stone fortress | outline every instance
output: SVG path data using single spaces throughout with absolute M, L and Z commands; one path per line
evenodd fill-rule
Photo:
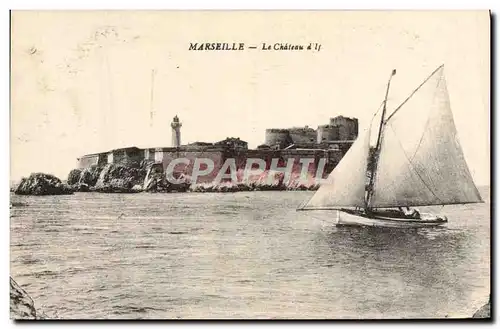
M 320 174 L 324 179 L 340 161 L 357 137 L 358 133 L 358 119 L 341 116 L 331 118 L 329 124 L 320 126 L 316 129 L 308 127 L 295 127 L 287 129 L 267 129 L 265 133 L 265 144 L 260 145 L 255 149 L 248 149 L 248 143 L 238 138 L 228 138 L 214 143 L 208 142 L 196 142 L 184 145 L 181 144 L 181 130 L 182 124 L 176 115 L 171 123 L 172 135 L 172 145 L 168 147 L 140 148 L 134 146 L 125 148 L 115 149 L 105 152 L 85 155 L 78 159 L 78 168 L 82 169 L 113 164 L 137 167 L 146 159 L 162 165 L 165 170 L 174 159 L 185 158 L 189 160 L 189 164 L 180 163 L 175 166 L 175 173 L 180 174 L 191 175 L 196 158 L 208 158 L 214 162 L 215 169 L 212 173 L 199 178 L 201 183 L 210 183 L 215 177 L 227 158 L 235 158 L 237 170 L 244 169 L 247 159 L 252 158 L 263 159 L 266 163 L 266 169 L 270 169 L 272 159 L 279 159 L 279 167 L 290 165 L 289 161 L 293 162 L 292 173 L 300 173 L 302 168 L 301 159 L 314 159 L 307 171 L 312 175 L 317 175 L 318 166 L 323 170 Z M 322 160 L 325 164 L 324 169 L 319 165 Z
M 301 148 L 308 149 L 341 149 L 346 151 L 358 135 L 358 120 L 340 116 L 330 119 L 330 124 L 319 126 L 316 130 L 307 126 L 303 127 L 297 127 L 286 129 L 266 129 L 266 136 L 265 145 L 258 148 L 286 149 L 297 149 Z

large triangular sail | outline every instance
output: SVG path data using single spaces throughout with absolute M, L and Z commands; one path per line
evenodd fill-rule
M 368 157 L 370 132 L 365 129 L 356 140 L 346 154 L 314 195 L 300 210 L 329 209 L 344 207 L 364 207 L 367 161 Z
M 443 67 L 441 66 L 385 121 L 376 175 L 373 187 L 373 196 L 369 203 L 370 208 L 406 206 L 439 205 L 482 202 L 480 195 L 472 179 L 459 142 L 450 106 Z
M 475 203 L 483 202 L 475 185 L 464 157 L 455 126 L 444 74 L 444 69 L 442 65 L 432 73 L 406 100 L 383 121 L 379 136 L 381 143 L 375 151 L 370 153 L 375 155 L 374 159 L 368 160 L 370 148 L 370 130 L 364 130 L 365 134 L 359 137 L 341 161 L 309 201 L 300 210 L 329 209 L 352 207 L 383 208 L 406 206 L 418 206 Z M 374 177 L 367 173 L 367 161 L 376 161 Z M 366 184 L 369 180 L 368 191 L 372 191 L 371 197 L 366 199 Z

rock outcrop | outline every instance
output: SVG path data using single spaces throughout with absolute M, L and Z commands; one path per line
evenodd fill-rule
M 91 191 L 91 188 L 95 186 L 99 178 L 100 174 L 104 167 L 92 166 L 93 167 L 86 168 L 82 170 L 80 169 L 75 169 L 71 170 L 68 176 L 67 182 L 70 186 L 73 191 L 78 192 L 87 192 Z
M 73 192 L 71 188 L 67 185 L 61 182 L 61 180 L 53 175 L 41 173 L 33 173 L 27 178 L 22 178 L 20 183 L 15 190 L 15 194 L 24 195 L 59 195 L 72 194 Z
M 158 192 L 165 191 L 167 187 L 167 183 L 166 178 L 164 174 L 163 167 L 161 163 L 145 162 L 141 167 L 145 168 L 146 174 L 143 185 L 143 190 L 147 192 Z
M 76 184 L 79 182 L 82 170 L 78 169 L 72 169 L 68 175 L 67 182 L 67 184 L 71 186 Z
M 37 312 L 35 308 L 34 303 L 30 296 L 10 277 L 10 318 L 17 320 L 33 320 L 42 318 L 37 316 Z
M 83 185 L 87 185 L 85 186 L 91 187 L 95 186 L 98 180 L 103 169 L 103 167 L 99 167 L 95 166 L 95 167 L 86 168 L 82 170 L 78 181 L 78 184 Z
M 141 167 L 145 170 L 146 173 L 143 186 L 143 190 L 146 192 L 158 193 L 161 192 L 185 192 L 189 190 L 191 184 L 188 176 L 181 174 L 177 173 L 173 173 L 173 178 L 183 180 L 186 182 L 178 184 L 170 182 L 167 178 L 163 168 L 163 164 L 149 160 L 149 161 L 141 163 Z
M 73 190 L 77 192 L 83 192 L 94 191 L 104 193 L 136 193 L 145 191 L 148 192 L 184 192 L 189 190 L 190 185 L 189 181 L 181 184 L 175 184 L 171 183 L 166 179 L 163 168 L 163 165 L 152 160 L 144 160 L 138 165 L 126 165 L 108 164 L 103 167 L 93 166 L 82 170 L 78 169 L 73 169 L 68 176 L 68 182 Z M 182 174 L 176 176 L 183 176 Z

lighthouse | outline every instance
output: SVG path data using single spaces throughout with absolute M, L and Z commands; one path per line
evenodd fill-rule
M 172 147 L 180 147 L 181 143 L 181 138 L 180 129 L 182 125 L 179 120 L 178 116 L 176 115 L 173 119 L 172 124 L 171 122 L 172 132 Z

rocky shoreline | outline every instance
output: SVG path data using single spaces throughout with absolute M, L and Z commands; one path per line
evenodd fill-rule
M 82 169 L 75 169 L 71 170 L 65 183 L 53 175 L 42 173 L 33 173 L 27 178 L 23 178 L 18 186 L 12 190 L 15 194 L 24 195 L 67 195 L 76 192 L 123 193 L 138 193 L 142 192 L 159 193 L 184 192 L 205 193 L 226 193 L 248 191 L 316 191 L 319 187 L 313 176 L 308 176 L 304 181 L 297 175 L 293 176 L 286 184 L 284 180 L 284 173 L 278 172 L 266 171 L 244 182 L 229 182 L 196 184 L 191 182 L 191 177 L 181 174 L 176 175 L 175 179 L 184 179 L 184 183 L 176 184 L 169 182 L 166 178 L 162 165 L 151 161 L 143 161 L 139 166 L 130 166 L 111 164 Z M 244 171 L 238 171 L 238 177 L 244 177 Z

